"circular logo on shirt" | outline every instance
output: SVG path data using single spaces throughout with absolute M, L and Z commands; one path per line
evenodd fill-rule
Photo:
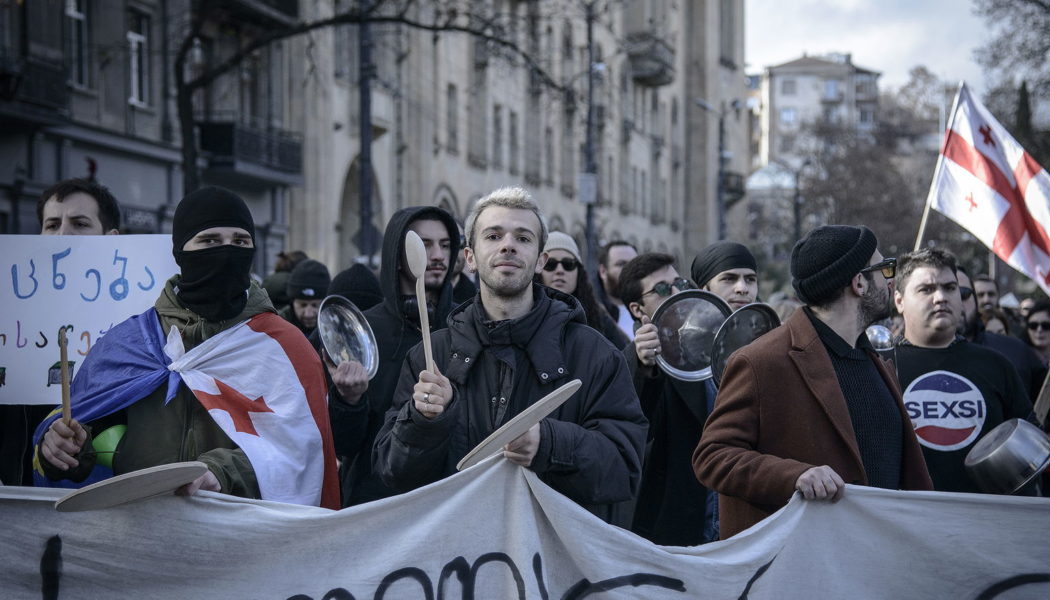
M 941 370 L 927 373 L 914 380 L 904 392 L 904 403 L 919 441 L 923 446 L 940 451 L 951 451 L 966 447 L 976 439 L 981 431 L 987 415 L 986 401 L 978 388 L 968 379 L 956 373 Z

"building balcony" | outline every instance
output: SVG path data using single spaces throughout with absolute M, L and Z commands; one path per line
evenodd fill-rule
M 254 126 L 237 121 L 232 115 L 226 118 L 213 116 L 198 120 L 201 149 L 208 161 L 207 174 L 211 178 L 227 182 L 232 185 L 266 186 L 275 185 L 299 185 L 302 180 L 302 141 L 299 135 L 277 129 Z
M 20 56 L 10 48 L 0 47 L 0 123 L 7 130 L 14 128 L 18 130 L 62 123 L 67 119 L 70 93 L 66 81 L 66 71 L 62 61 L 30 56 Z
M 675 50 L 664 38 L 653 31 L 639 31 L 627 34 L 627 54 L 630 62 L 632 78 L 637 84 L 649 87 L 656 87 L 670 84 L 674 79 Z
M 723 187 L 724 197 L 727 208 L 732 206 L 743 198 L 746 194 L 746 179 L 743 174 L 730 171 L 723 173 Z
M 232 0 L 226 3 L 226 8 L 233 17 L 243 19 L 257 25 L 290 27 L 299 21 L 299 0 Z

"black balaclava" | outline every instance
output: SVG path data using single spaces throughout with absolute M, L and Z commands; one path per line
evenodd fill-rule
M 183 246 L 201 231 L 214 227 L 236 227 L 246 230 L 252 237 L 254 247 L 254 222 L 246 203 L 231 191 L 217 187 L 204 187 L 184 197 L 177 207 L 174 215 L 172 236 L 174 257 L 181 270 L 181 277 L 176 287 L 177 297 L 188 308 L 208 321 L 222 321 L 239 315 L 245 309 L 255 249 L 226 245 L 194 251 L 183 251 Z

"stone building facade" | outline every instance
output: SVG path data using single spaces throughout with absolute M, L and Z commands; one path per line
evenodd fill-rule
M 567 231 L 585 248 L 586 209 L 579 186 L 586 146 L 588 49 L 586 0 L 488 0 L 467 3 L 548 73 L 561 89 L 540 83 L 508 47 L 454 32 L 436 33 L 393 24 L 370 24 L 373 74 L 369 125 L 373 187 L 371 225 L 362 226 L 358 184 L 361 173 L 361 28 L 353 24 L 322 28 L 263 47 L 193 96 L 203 182 L 230 187 L 247 198 L 259 226 L 261 245 L 256 271 L 265 273 L 280 249 L 303 249 L 335 270 L 369 258 L 361 256 L 362 231 L 381 232 L 389 216 L 401 206 L 437 203 L 462 219 L 476 200 L 495 187 L 518 184 L 529 188 L 549 216 L 552 228 Z M 113 190 L 124 207 L 125 232 L 167 232 L 174 206 L 183 194 L 181 144 L 172 63 L 193 17 L 189 0 L 34 0 L 30 2 L 0 2 L 0 123 L 0 233 L 36 233 L 35 200 L 46 186 L 66 176 L 93 176 Z M 598 242 L 625 238 L 644 250 L 665 250 L 684 258 L 718 237 L 718 198 L 739 198 L 748 160 L 742 0 L 608 0 L 595 3 L 593 146 L 597 172 L 595 230 Z M 313 3 L 290 0 L 231 0 L 219 3 L 191 45 L 186 68 L 192 74 L 218 62 L 266 32 L 355 8 L 354 0 Z M 417 3 L 409 17 L 425 20 L 428 3 Z

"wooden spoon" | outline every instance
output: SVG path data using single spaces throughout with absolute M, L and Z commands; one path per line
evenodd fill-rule
M 70 394 L 70 379 L 67 358 L 67 348 L 66 327 L 62 326 L 59 331 L 58 338 L 58 343 L 60 350 L 60 372 L 62 403 L 62 420 L 65 425 L 69 425 L 71 421 Z
M 404 244 L 407 264 L 410 271 L 416 279 L 416 284 L 415 288 L 419 313 L 420 326 L 424 347 L 427 370 L 436 374 L 433 359 L 431 341 L 429 320 L 426 301 L 424 275 L 427 267 L 427 256 L 425 247 L 420 237 L 415 232 L 410 230 L 406 235 Z

